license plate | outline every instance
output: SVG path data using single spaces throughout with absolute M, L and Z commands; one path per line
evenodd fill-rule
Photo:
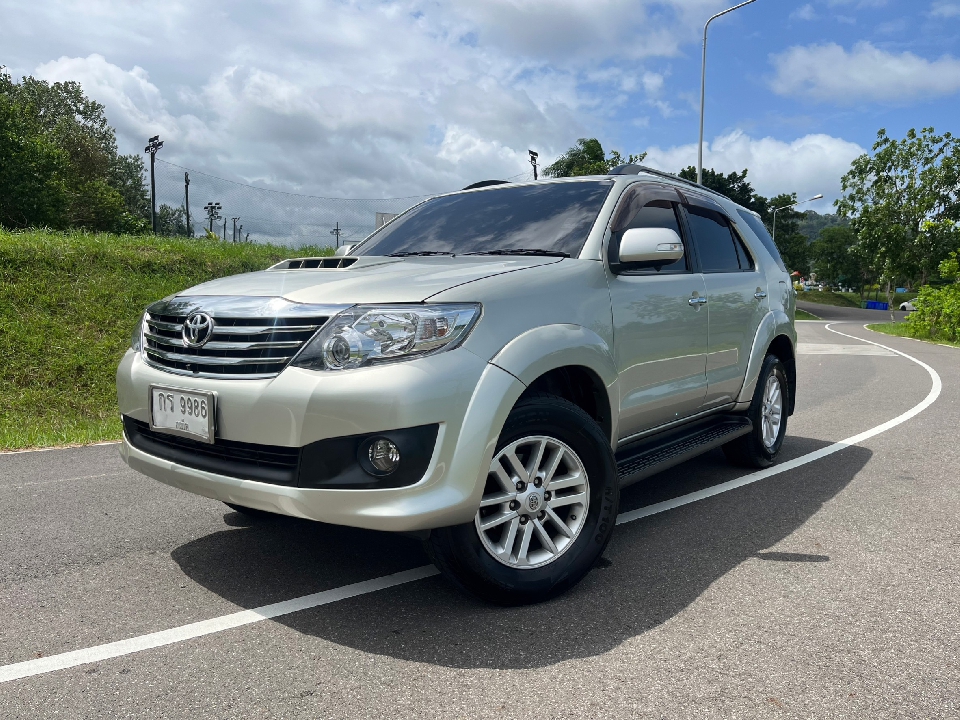
M 151 429 L 166 433 L 174 434 L 209 443 L 214 443 L 215 413 L 216 397 L 214 393 L 179 389 L 160 386 L 150 386 Z

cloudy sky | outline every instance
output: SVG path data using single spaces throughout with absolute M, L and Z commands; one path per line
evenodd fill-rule
M 124 152 L 142 151 L 145 138 L 158 132 L 166 142 L 161 158 L 237 181 L 295 192 L 342 197 L 397 197 L 453 190 L 477 179 L 513 177 L 528 170 L 526 150 L 533 147 L 548 162 L 581 137 L 598 136 L 606 149 L 649 153 L 647 163 L 674 172 L 696 160 L 701 33 L 705 18 L 732 3 L 728 0 L 287 0 L 283 2 L 73 2 L 0 0 L 0 61 L 12 74 L 81 82 L 88 94 L 104 104 Z M 727 172 L 747 168 L 759 192 L 838 195 L 839 178 L 853 157 L 869 148 L 880 126 L 896 137 L 915 125 L 960 132 L 960 0 L 759 0 L 710 26 L 705 164 Z

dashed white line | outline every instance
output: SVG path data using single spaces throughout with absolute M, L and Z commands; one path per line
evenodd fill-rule
M 0 683 L 65 669 L 176 643 L 370 593 L 437 575 L 439 571 L 429 565 L 297 598 L 141 636 L 0 667 Z M 942 390 L 942 382 L 935 370 L 921 361 L 896 349 L 834 330 L 827 324 L 826 329 L 833 333 L 882 348 L 912 361 L 926 370 L 932 381 L 931 390 L 921 402 L 895 418 L 873 428 L 797 458 L 719 485 L 618 515 L 617 524 L 623 524 L 702 500 L 788 471 L 823 458 L 880 434 L 913 418 L 935 402 Z

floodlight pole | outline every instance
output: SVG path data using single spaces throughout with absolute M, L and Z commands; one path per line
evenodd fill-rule
M 335 225 L 335 228 L 330 231 L 330 234 L 335 236 L 335 244 L 338 249 L 340 245 L 340 238 L 342 230 L 339 226 L 338 221 Z
M 233 226 L 233 231 L 232 238 L 234 243 L 238 242 L 237 241 L 237 221 L 241 218 L 237 217 L 232 218 Z
M 190 219 L 189 190 L 190 181 L 188 172 L 184 172 L 185 203 L 186 225 L 186 233 L 188 237 L 192 237 L 192 232 Z
M 528 150 L 529 156 L 529 161 L 533 168 L 533 173 L 535 182 L 538 178 L 538 166 L 537 162 L 538 158 L 538 153 L 532 150 Z
M 697 175 L 697 183 L 702 185 L 703 149 L 704 119 L 705 95 L 705 80 L 706 62 L 707 34 L 708 28 L 711 22 L 716 19 L 731 12 L 754 2 L 756 0 L 746 0 L 746 1 L 716 14 L 709 18 L 705 24 L 703 33 L 701 87 L 698 152 Z
M 775 245 L 776 221 L 776 214 L 778 211 L 794 207 L 800 204 L 824 198 L 822 194 L 818 194 L 813 197 L 806 200 L 798 201 L 794 203 L 774 209 L 773 213 L 772 234 L 772 239 Z
M 155 155 L 163 146 L 163 141 L 159 141 L 159 135 L 148 138 L 148 143 L 143 152 L 150 154 L 151 197 L 151 222 L 153 234 L 157 233 L 156 193 L 155 184 Z

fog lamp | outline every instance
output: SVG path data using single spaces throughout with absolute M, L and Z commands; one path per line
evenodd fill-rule
M 400 453 L 398 447 L 390 440 L 386 438 L 377 438 L 369 444 L 368 453 L 369 462 L 378 473 L 389 474 L 395 471 L 399 465 L 400 459 Z

